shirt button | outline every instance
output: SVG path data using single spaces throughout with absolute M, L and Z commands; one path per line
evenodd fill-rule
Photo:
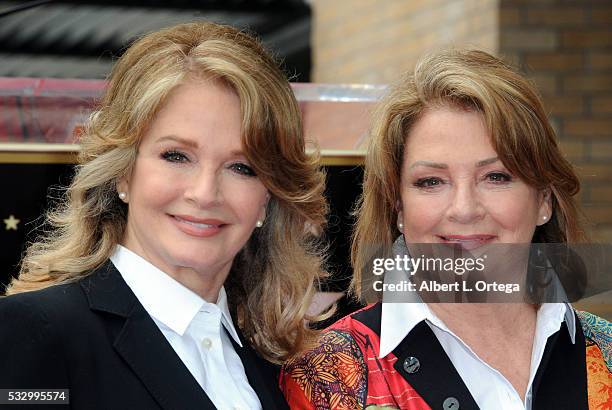
M 406 372 L 410 374 L 413 374 L 417 372 L 420 368 L 420 364 L 419 360 L 415 357 L 409 356 L 411 357 L 406 358 L 403 363 L 403 367 Z
M 449 397 L 444 400 L 443 405 L 443 409 L 446 410 L 459 410 L 460 406 L 459 405 L 459 401 L 455 398 L 453 397 Z
M 209 349 L 212 347 L 212 343 L 211 339 L 207 338 L 203 338 L 201 342 L 202 347 L 208 350 Z

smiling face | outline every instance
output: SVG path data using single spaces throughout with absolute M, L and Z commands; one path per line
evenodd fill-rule
M 191 81 L 174 89 L 142 138 L 131 175 L 117 184 L 118 191 L 127 193 L 128 213 L 127 226 L 122 244 L 173 277 L 178 278 L 194 274 L 205 281 L 223 284 L 235 256 L 245 244 L 259 221 L 264 219 L 268 193 L 242 153 L 241 134 L 241 114 L 239 97 L 228 87 L 216 81 Z
M 548 195 L 535 189 L 510 173 L 498 158 L 493 148 L 481 114 L 475 111 L 441 107 L 428 110 L 414 125 L 406 138 L 401 176 L 401 209 L 398 217 L 403 223 L 403 232 L 407 243 L 460 243 L 464 248 L 472 249 L 487 243 L 530 243 L 537 224 L 545 223 L 551 216 L 550 201 Z

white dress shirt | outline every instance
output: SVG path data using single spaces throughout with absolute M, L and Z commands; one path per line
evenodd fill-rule
M 573 343 L 575 343 L 575 317 L 571 307 L 564 303 L 552 303 L 542 304 L 537 313 L 536 328 L 532 351 L 529 382 L 525 396 L 525 402 L 522 401 L 519 394 L 508 380 L 499 372 L 481 359 L 433 313 L 425 303 L 383 303 L 381 317 L 380 358 L 393 351 L 416 325 L 423 321 L 427 323 L 435 335 L 479 407 L 484 410 L 532 410 L 532 383 L 542 359 L 547 339 L 561 328 L 561 324 L 565 321 Z
M 118 270 L 127 284 L 164 335 L 174 350 L 214 404 L 219 409 L 262 409 L 258 396 L 248 382 L 242 361 L 234 349 L 228 334 L 232 337 L 237 344 L 242 346 L 229 312 L 225 290 L 221 288 L 216 304 L 209 303 L 199 296 L 141 257 L 119 244 L 110 259 Z M 169 378 L 168 383 L 174 382 Z

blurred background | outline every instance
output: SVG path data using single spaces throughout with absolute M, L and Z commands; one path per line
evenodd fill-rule
M 334 256 L 329 264 L 336 273 L 327 290 L 342 290 L 350 273 L 346 259 L 350 208 L 360 188 L 362 145 L 367 135 L 368 113 L 387 83 L 394 81 L 401 73 L 412 68 L 420 54 L 442 46 L 475 47 L 492 52 L 519 66 L 538 85 L 566 156 L 576 166 L 583 184 L 580 196 L 589 232 L 596 241 L 612 243 L 612 2 L 608 0 L 294 0 L 108 1 L 68 1 L 0 2 L 0 77 L 23 77 L 104 80 L 114 62 L 132 41 L 144 33 L 178 23 L 202 19 L 229 24 L 255 32 L 279 59 L 292 82 L 326 84 L 368 84 L 374 87 L 350 86 L 335 88 L 295 86 L 302 105 L 307 135 L 324 148 L 324 164 L 328 171 L 328 196 L 333 205 L 327 234 L 333 244 Z M 51 149 L 34 144 L 28 150 L 19 142 L 50 142 L 48 133 L 28 129 L 28 96 L 36 86 L 14 85 L 0 89 L 0 172 L 4 194 L 0 206 L 0 244 L 3 250 L 0 256 L 1 282 L 14 273 L 26 236 L 40 224 L 38 217 L 47 204 L 50 186 L 69 182 L 73 148 L 58 145 Z M 82 108 L 92 104 L 103 83 L 73 83 L 89 89 L 80 95 Z M 38 117 L 59 114 L 52 106 L 38 100 Z M 45 93 L 54 87 L 61 89 L 68 83 L 46 83 Z M 59 138 L 71 143 L 71 132 L 60 130 Z

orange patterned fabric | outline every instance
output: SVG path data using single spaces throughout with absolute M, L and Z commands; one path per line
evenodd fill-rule
M 589 400 L 589 408 L 599 410 L 612 410 L 612 374 L 607 368 L 601 351 L 597 344 L 587 338 L 586 356 L 588 396 Z
M 286 364 L 281 375 L 281 388 L 292 409 L 310 409 L 314 410 L 341 409 L 385 409 L 430 410 L 430 408 L 419 395 L 393 367 L 397 359 L 393 354 L 378 359 L 379 337 L 366 326 L 348 316 L 333 325 L 324 332 L 316 347 Z
M 300 360 L 288 364 L 285 368 L 285 374 L 291 376 L 285 378 L 283 389 L 286 395 L 294 400 L 293 395 L 297 393 L 300 406 L 293 401 L 292 408 L 335 409 L 355 409 L 360 408 L 366 393 L 366 381 L 367 371 L 360 351 L 347 334 L 331 330 L 321 336 L 318 346 L 310 351 Z M 309 407 L 304 406 L 304 398 L 310 403 Z
M 316 347 L 286 364 L 281 374 L 281 388 L 291 408 L 300 410 L 355 409 L 386 409 L 431 410 L 421 397 L 393 367 L 397 359 L 392 353 L 379 359 L 379 336 L 364 324 L 347 316 L 334 324 L 323 333 Z M 612 371 L 609 367 L 610 355 L 611 327 L 610 323 L 594 316 L 583 312 L 578 312 L 586 342 L 586 358 L 588 401 L 590 410 L 612 410 Z

